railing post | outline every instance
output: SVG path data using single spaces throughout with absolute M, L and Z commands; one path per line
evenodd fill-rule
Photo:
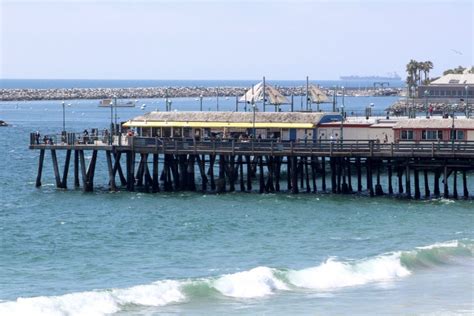
M 292 156 L 293 154 L 294 149 L 293 146 L 293 141 L 290 141 L 290 150 Z
M 272 139 L 271 141 L 271 156 L 273 156 L 274 152 L 274 144 Z
M 370 140 L 369 142 L 370 156 L 371 157 L 373 157 L 374 142 Z
M 434 157 L 435 149 L 435 145 L 433 141 L 432 144 L 432 149 L 431 147 L 432 151 L 432 157 Z
M 392 158 L 394 155 L 394 146 L 393 141 L 390 145 L 391 149 L 390 147 L 391 155 Z
M 232 139 L 232 144 L 231 142 L 232 148 L 232 155 L 235 155 L 235 141 L 236 140 Z
M 175 153 L 177 156 L 178 152 L 178 146 L 176 138 L 174 141 L 174 147 Z
M 332 141 L 330 144 L 330 154 L 331 158 L 333 154 L 333 147 L 334 143 Z

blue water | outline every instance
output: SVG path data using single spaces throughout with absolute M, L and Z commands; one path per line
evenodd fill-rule
M 94 193 L 87 194 L 72 189 L 65 191 L 55 189 L 51 160 L 47 152 L 41 189 L 34 188 L 39 153 L 28 149 L 28 133 L 37 129 L 46 134 L 62 129 L 62 109 L 59 102 L 36 101 L 32 102 L 4 102 L 0 104 L 0 118 L 12 126 L 0 129 L 0 197 L 0 315 L 149 315 L 162 314 L 251 315 L 258 314 L 281 315 L 295 314 L 366 315 L 472 314 L 474 310 L 474 201 L 441 199 L 414 201 L 386 197 L 340 196 L 325 194 L 302 194 L 293 196 L 286 193 L 265 195 L 234 193 L 220 195 L 196 193 L 167 193 L 151 194 L 107 191 L 105 156 L 99 155 Z M 79 131 L 89 127 L 106 128 L 110 119 L 108 110 L 97 107 L 97 101 L 72 101 L 66 108 L 67 129 Z M 179 109 L 193 108 L 199 103 L 193 99 L 177 99 L 172 104 Z M 118 109 L 122 120 L 144 112 L 139 107 Z M 355 109 L 375 99 L 347 98 L 347 104 Z M 163 104 L 162 100 L 140 100 L 150 109 Z M 233 107 L 233 101 L 223 99 L 222 107 Z M 214 106 L 214 100 L 208 100 L 208 107 Z M 59 162 L 65 158 L 60 152 Z
M 33 89 L 64 88 L 117 88 L 150 87 L 175 87 L 179 86 L 190 87 L 249 87 L 262 80 L 258 78 L 253 80 L 92 80 L 70 79 L 0 79 L 0 89 L 9 89 L 16 88 L 20 89 L 29 88 Z M 318 84 L 324 87 L 342 86 L 354 88 L 372 88 L 375 81 L 358 81 L 336 80 L 310 80 L 311 83 Z M 288 87 L 299 86 L 305 86 L 306 80 L 268 80 L 269 84 Z M 390 81 L 390 86 L 396 88 L 405 86 L 403 81 Z

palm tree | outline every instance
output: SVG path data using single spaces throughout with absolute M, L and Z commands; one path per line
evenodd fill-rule
M 416 78 L 419 86 L 420 84 L 421 86 L 422 81 L 421 80 L 421 74 L 423 70 L 423 62 L 416 62 L 416 68 L 417 74 Z
M 411 92 L 410 87 L 415 86 L 416 86 L 417 78 L 416 73 L 417 75 L 417 61 L 411 59 L 409 63 L 406 66 L 406 71 L 408 75 L 406 81 L 408 88 L 408 92 L 411 97 Z
M 433 70 L 433 63 L 430 61 L 424 61 L 426 62 L 421 62 L 421 70 L 422 70 L 424 74 L 424 78 L 423 82 L 424 84 L 428 84 L 429 82 L 429 72 L 432 68 Z
M 431 61 L 426 61 L 425 64 L 426 67 L 425 80 L 429 79 L 429 74 L 430 70 L 434 68 L 433 62 Z

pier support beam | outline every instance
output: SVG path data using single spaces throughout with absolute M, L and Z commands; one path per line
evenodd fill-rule
M 159 184 L 159 172 L 158 168 L 159 156 L 158 154 L 153 154 L 153 158 L 152 181 L 152 192 L 155 193 L 159 192 L 160 191 Z
M 457 182 L 457 171 L 455 168 L 452 173 L 453 179 L 453 197 L 454 199 L 458 199 Z
M 336 167 L 335 158 L 331 157 L 330 160 L 331 178 L 331 189 L 332 193 L 338 193 L 337 186 L 337 174 Z
M 57 188 L 61 188 L 62 187 L 59 172 L 59 168 L 57 159 L 56 150 L 55 149 L 51 149 L 51 154 L 53 166 L 54 174 Z
M 116 191 L 115 177 L 114 176 L 113 170 L 111 153 L 110 151 L 106 151 L 106 157 L 108 169 L 109 176 L 109 180 L 110 190 L 112 191 Z
M 127 180 L 126 178 L 127 186 L 127 190 L 130 191 L 134 191 L 135 189 L 135 180 L 134 176 L 135 172 L 135 156 L 134 152 L 130 151 L 126 151 L 127 168 L 126 166 L 127 172 Z
M 440 196 L 440 185 L 439 187 L 440 172 L 437 168 L 434 173 L 434 194 L 436 198 L 439 198 Z
M 372 163 L 371 158 L 367 158 L 366 161 L 366 167 L 367 185 L 367 189 L 371 198 L 372 197 L 374 196 L 373 180 L 372 169 Z
M 399 164 L 397 167 L 398 189 L 398 193 L 399 195 L 403 194 L 404 190 L 403 189 L 403 183 L 402 179 L 403 173 L 402 168 Z
M 326 185 L 326 171 L 325 156 L 321 157 L 321 177 L 322 191 L 325 192 L 327 188 Z
M 62 179 L 61 184 L 61 188 L 66 189 L 67 189 L 67 181 L 69 169 L 71 155 L 71 151 L 70 149 L 66 151 L 65 163 L 64 166 Z
M 413 171 L 414 175 L 414 179 L 415 191 L 414 197 L 415 199 L 419 199 L 421 198 L 420 185 L 419 176 L 419 172 L 417 168 L 415 167 Z
M 424 180 L 425 196 L 426 199 L 429 199 L 430 197 L 430 193 L 428 177 L 428 172 L 425 168 L 425 170 L 423 170 Z
M 377 165 L 377 175 L 376 180 L 377 182 L 375 190 L 375 194 L 378 196 L 380 196 L 384 195 L 384 194 L 380 179 L 380 163 L 382 163 L 382 161 L 380 161 Z
M 290 167 L 291 173 L 291 191 L 293 194 L 297 194 L 299 192 L 298 187 L 297 174 L 298 176 L 297 163 L 297 158 L 296 156 L 292 156 L 291 158 L 290 156 L 291 164 L 291 169 Z
M 407 198 L 411 198 L 411 186 L 410 182 L 411 182 L 410 168 L 409 164 L 409 160 L 406 161 L 405 169 L 405 173 L 406 179 L 405 177 L 406 183 L 406 196 Z
M 79 175 L 79 153 L 77 149 L 75 150 L 74 151 L 74 186 L 75 188 L 79 188 L 80 184 Z
M 362 171 L 361 160 L 360 158 L 356 158 L 356 164 L 357 182 L 357 192 L 362 192 Z
M 42 176 L 43 165 L 44 161 L 45 151 L 46 150 L 42 149 L 41 148 L 40 153 L 38 167 L 38 171 L 36 181 L 36 187 L 40 187 L 42 184 L 41 180 Z
M 276 192 L 280 192 L 280 187 L 281 169 L 281 163 L 282 157 L 275 157 L 275 188 Z
M 469 194 L 467 186 L 467 181 L 466 170 L 462 170 L 463 187 L 463 195 L 464 199 L 468 199 L 469 198 Z
M 392 177 L 393 179 L 392 170 L 392 162 L 393 161 L 389 160 L 387 162 L 388 183 L 388 191 L 390 195 L 393 195 L 394 191 L 393 192 Z
M 447 199 L 449 198 L 448 180 L 448 168 L 445 162 L 443 177 L 444 191 L 443 197 Z

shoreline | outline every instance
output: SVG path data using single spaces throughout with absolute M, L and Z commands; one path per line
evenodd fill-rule
M 49 89 L 0 89 L 0 101 L 26 101 L 49 100 L 97 99 L 109 99 L 115 96 L 120 99 L 155 98 L 208 97 L 240 97 L 250 88 L 246 87 L 203 87 L 195 86 L 193 87 L 171 87 L 115 88 L 71 88 Z M 346 88 L 344 96 L 382 96 L 385 90 L 373 89 Z M 280 93 L 286 96 L 301 96 L 306 94 L 306 86 L 287 87 L 279 86 L 274 86 Z M 333 93 L 333 89 L 322 88 L 321 90 L 330 98 Z M 391 93 L 396 93 L 393 95 L 401 95 L 401 89 L 390 89 Z M 338 89 L 338 96 L 342 95 Z

